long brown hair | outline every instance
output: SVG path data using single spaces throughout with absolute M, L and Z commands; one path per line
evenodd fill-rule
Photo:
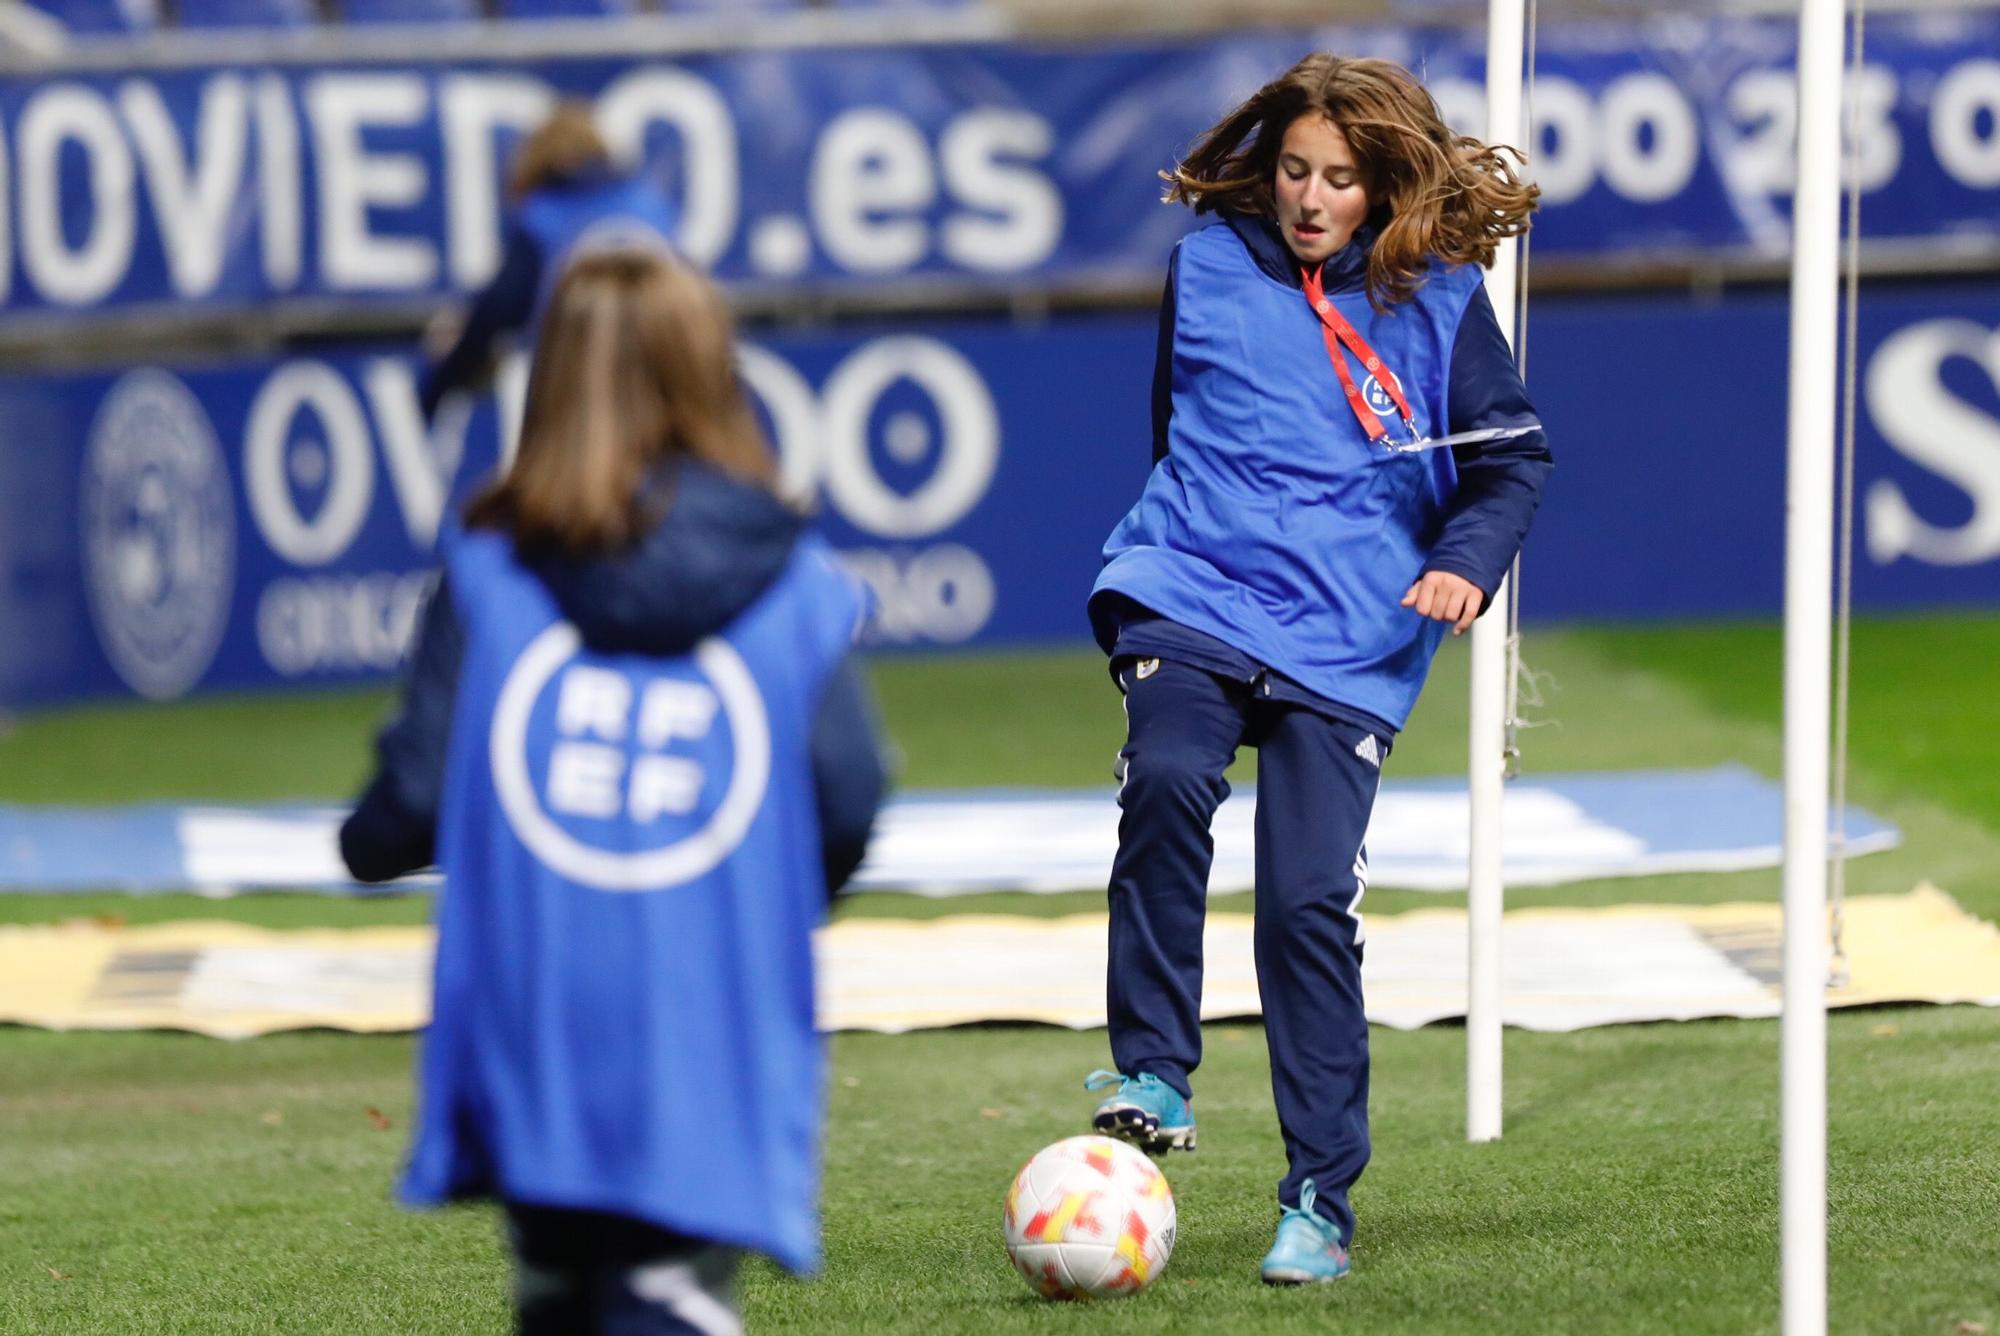
M 610 170 L 614 164 L 611 151 L 595 125 L 589 104 L 576 98 L 560 101 L 545 122 L 521 141 L 512 160 L 507 181 L 508 194 L 515 202 L 541 188 L 581 180 Z
M 1369 299 L 1379 309 L 1408 298 L 1421 283 L 1429 260 L 1491 266 L 1499 240 L 1526 232 L 1541 191 L 1520 179 L 1515 164 L 1524 160 L 1519 150 L 1452 133 L 1427 90 L 1405 68 L 1385 60 L 1314 53 L 1268 83 L 1202 135 L 1184 161 L 1161 177 L 1169 183 L 1164 200 L 1190 204 L 1198 213 L 1216 209 L 1274 217 L 1273 179 L 1284 132 L 1299 115 L 1322 114 L 1343 130 L 1370 195 L 1370 219 L 1380 230 L 1368 262 Z
M 569 265 L 551 296 L 536 349 L 516 456 L 507 472 L 473 501 L 467 511 L 468 526 L 506 529 L 525 550 L 552 549 L 579 557 L 628 548 L 661 517 L 650 508 L 642 487 L 654 466 L 676 457 L 695 457 L 736 478 L 774 488 L 776 464 L 741 390 L 734 368 L 734 326 L 722 295 L 710 281 L 662 250 L 620 248 L 585 252 Z

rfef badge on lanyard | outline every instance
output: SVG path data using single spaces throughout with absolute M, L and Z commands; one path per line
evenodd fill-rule
M 1370 441 L 1396 453 L 1411 453 L 1459 445 L 1469 445 L 1521 436 L 1533 431 L 1534 427 L 1494 427 L 1427 438 L 1419 431 L 1412 410 L 1397 377 L 1324 292 L 1319 268 L 1303 271 L 1304 289 L 1309 303 L 1318 318 L 1328 354 L 1348 402 Z M 1343 348 L 1357 358 L 1392 400 L 1408 434 L 1408 440 L 1395 441 L 1379 415 L 1372 409 L 1347 368 Z

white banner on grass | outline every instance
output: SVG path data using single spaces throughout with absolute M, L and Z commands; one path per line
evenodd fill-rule
M 1518 887 L 1669 873 L 1737 871 L 1778 865 L 1781 855 L 1781 804 L 1778 786 L 1739 766 L 1700 771 L 1628 772 L 1540 777 L 1510 785 L 1505 798 L 1505 882 Z M 1117 846 L 1119 809 L 1109 789 L 914 793 L 893 797 L 879 818 L 869 857 L 852 888 L 945 897 L 1005 890 L 1052 892 L 1105 888 Z M 182 860 L 179 879 L 155 866 L 132 869 L 132 889 L 200 888 L 222 894 L 249 888 L 332 888 L 348 884 L 337 846 L 338 810 L 191 808 L 178 812 L 174 825 Z M 1367 833 L 1371 886 L 1441 892 L 1465 889 L 1469 803 L 1462 781 L 1409 780 L 1384 783 Z M 1255 793 L 1238 792 L 1215 815 L 1211 893 L 1249 890 L 1254 882 Z M 1849 853 L 1856 856 L 1895 846 L 1896 828 L 1852 808 L 1847 819 Z

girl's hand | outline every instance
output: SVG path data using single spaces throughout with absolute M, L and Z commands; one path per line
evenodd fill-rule
M 1483 604 L 1483 594 L 1477 586 L 1459 576 L 1444 571 L 1430 571 L 1421 576 L 1401 599 L 1400 606 L 1413 609 L 1421 616 L 1453 623 L 1452 634 L 1457 637 L 1471 627 Z

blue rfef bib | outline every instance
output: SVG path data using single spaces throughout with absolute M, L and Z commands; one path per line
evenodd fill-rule
M 1094 594 L 1115 591 L 1182 625 L 1210 634 L 1322 696 L 1402 727 L 1421 687 L 1445 627 L 1398 606 L 1442 530 L 1457 477 L 1447 449 L 1399 455 L 1369 441 L 1344 397 L 1314 314 L 1301 291 L 1266 275 L 1231 227 L 1218 223 L 1187 236 L 1177 248 L 1169 445 L 1138 502 L 1109 537 Z M 1480 280 L 1477 269 L 1435 267 L 1412 298 L 1379 315 L 1359 291 L 1332 298 L 1396 376 L 1424 435 L 1446 432 L 1450 356 L 1464 307 Z M 1398 438 L 1406 434 L 1389 394 L 1362 366 L 1349 366 L 1364 395 Z
M 537 326 L 546 302 L 569 261 L 578 251 L 587 247 L 621 245 L 647 247 L 671 243 L 679 227 L 679 216 L 660 188 L 641 174 L 540 190 L 525 197 L 519 208 L 519 222 L 541 247 L 542 267 L 531 329 Z
M 793 1269 L 815 1265 L 823 1046 L 815 1033 L 811 935 L 827 904 L 808 741 L 821 689 L 851 644 L 863 596 L 816 539 L 803 540 L 776 584 L 727 628 L 679 658 L 591 652 L 503 536 L 478 531 L 451 544 L 449 590 L 466 631 L 437 844 L 446 882 L 439 913 L 434 1016 L 422 1053 L 419 1127 L 401 1192 L 415 1204 L 469 1195 L 621 1214 L 684 1233 L 762 1250 Z

